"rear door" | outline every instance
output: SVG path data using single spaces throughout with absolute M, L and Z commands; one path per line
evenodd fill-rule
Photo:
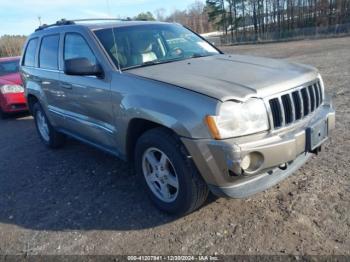
M 41 86 L 46 98 L 48 113 L 52 122 L 54 122 L 57 127 L 61 127 L 64 126 L 64 117 L 60 114 L 57 113 L 62 104 L 65 99 L 63 93 L 59 84 L 59 59 L 58 61 L 59 54 L 60 34 L 56 34 L 46 35 L 41 38 L 38 60 L 38 71 L 40 76 L 39 78 Z
M 110 81 L 106 72 L 103 78 L 93 76 L 76 76 L 68 75 L 61 71 L 60 78 L 60 83 L 61 87 L 64 91 L 65 100 L 62 106 L 66 117 L 65 127 L 70 133 L 95 144 L 111 150 L 115 147 L 115 130 L 112 124 L 113 120 L 110 85 Z M 81 33 L 73 32 L 67 32 L 64 37 L 63 46 L 63 65 L 65 60 L 76 58 L 85 58 L 94 64 L 99 63 L 99 60 L 93 51 L 92 44 L 87 41 L 87 37 Z
M 64 118 L 58 114 L 55 113 L 50 110 L 51 107 L 59 107 L 62 101 L 62 92 L 60 92 L 59 81 L 59 72 L 58 59 L 60 35 L 57 32 L 56 34 L 46 35 L 42 37 L 36 36 L 28 40 L 24 54 L 21 63 L 21 72 L 24 86 L 26 87 L 26 94 L 30 93 L 34 95 L 39 99 L 42 106 L 50 119 L 51 124 L 58 128 L 64 126 Z

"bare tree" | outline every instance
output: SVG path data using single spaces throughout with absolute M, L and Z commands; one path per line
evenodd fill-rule
M 210 21 L 208 13 L 208 7 L 200 1 L 196 1 L 189 6 L 187 10 L 175 10 L 164 20 L 170 22 L 175 22 L 180 23 L 190 28 L 198 33 L 204 33 L 209 32 L 213 30 L 213 25 Z
M 158 8 L 160 9 L 156 9 L 154 12 L 156 19 L 156 20 L 161 21 L 165 21 L 166 19 L 166 15 L 165 17 L 166 11 L 166 9 L 162 8 Z

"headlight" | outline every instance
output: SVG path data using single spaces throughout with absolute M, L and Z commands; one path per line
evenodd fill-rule
M 208 126 L 211 133 L 215 139 L 224 139 L 234 137 L 242 136 L 252 134 L 268 130 L 269 126 L 268 118 L 266 109 L 263 101 L 259 99 L 251 99 L 244 103 L 234 102 L 233 101 L 225 102 L 221 105 L 218 116 L 206 116 L 206 122 Z
M 22 93 L 24 92 L 24 88 L 22 86 L 18 85 L 4 85 L 0 87 L 0 90 L 2 94 L 17 93 Z

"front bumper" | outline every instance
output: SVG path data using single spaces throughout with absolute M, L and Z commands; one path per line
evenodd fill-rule
M 18 112 L 27 111 L 28 109 L 25 97 L 23 93 L 14 93 L 12 94 L 7 94 L 1 95 L 0 99 L 2 112 L 3 111 L 7 113 L 13 113 Z
M 325 104 L 307 118 L 278 133 L 267 133 L 238 138 L 219 141 L 210 139 L 204 140 L 195 140 L 184 138 L 182 140 L 192 157 L 194 162 L 213 193 L 219 196 L 223 196 L 235 198 L 243 198 L 265 190 L 281 181 L 299 169 L 311 156 L 307 132 L 312 127 L 317 126 L 321 121 L 325 122 L 327 132 L 326 136 L 316 147 L 321 146 L 335 127 L 335 112 L 331 105 Z M 262 157 L 262 161 L 258 169 L 240 174 L 242 158 L 251 153 L 256 153 Z

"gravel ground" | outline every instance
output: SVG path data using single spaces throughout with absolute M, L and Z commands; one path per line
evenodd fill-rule
M 313 65 L 320 69 L 329 92 L 333 96 L 337 114 L 337 129 L 318 157 L 313 157 L 308 164 L 293 176 L 267 191 L 244 200 L 212 199 L 200 210 L 183 218 L 176 218 L 165 215 L 155 209 L 135 182 L 135 175 L 129 165 L 95 149 L 72 140 L 62 149 L 55 151 L 48 150 L 40 143 L 31 117 L 20 116 L 0 121 L 0 254 L 114 254 L 295 254 L 345 254 L 350 255 L 350 185 L 349 180 L 350 158 L 350 87 L 350 38 L 331 39 L 272 44 L 225 47 L 223 51 L 285 59 Z

